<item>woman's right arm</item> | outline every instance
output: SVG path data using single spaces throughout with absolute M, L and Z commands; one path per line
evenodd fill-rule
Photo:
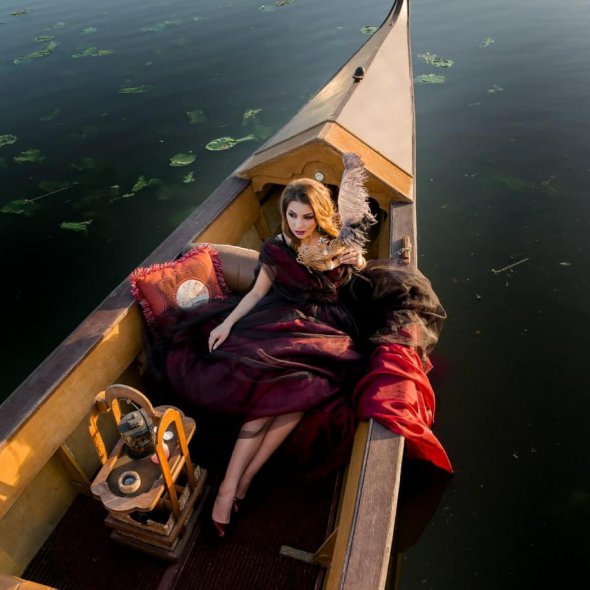
M 208 344 L 210 352 L 220 346 L 227 338 L 234 324 L 252 310 L 255 306 L 269 291 L 272 285 L 272 281 L 263 265 L 253 286 L 249 292 L 243 297 L 239 303 L 223 322 L 211 331 L 209 338 Z

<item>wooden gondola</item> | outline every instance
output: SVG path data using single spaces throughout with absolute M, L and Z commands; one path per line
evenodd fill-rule
M 140 580 L 134 588 L 196 587 L 201 588 L 248 587 L 248 572 L 238 567 L 234 584 L 218 585 L 198 579 L 199 566 L 191 569 L 191 586 L 182 585 L 181 580 L 195 554 L 193 541 L 182 560 L 153 571 L 136 550 L 126 548 L 111 552 L 112 563 L 99 562 L 99 546 L 110 542 L 98 536 L 83 536 L 93 525 L 105 530 L 101 504 L 90 498 L 89 487 L 100 465 L 88 433 L 88 420 L 96 395 L 115 383 L 127 384 L 145 392 L 138 360 L 142 358 L 144 319 L 126 281 L 119 285 L 0 406 L 0 573 L 62 588 L 98 588 L 96 567 L 112 571 L 109 589 L 123 587 L 127 569 Z M 279 131 L 221 183 L 208 199 L 141 264 L 145 266 L 174 259 L 191 243 L 229 244 L 256 251 L 264 239 L 277 232 L 277 200 L 283 186 L 295 178 L 312 177 L 336 188 L 342 175 L 342 153 L 355 152 L 364 160 L 368 176 L 367 186 L 381 221 L 368 253 L 370 257 L 388 258 L 407 268 L 416 267 L 414 103 L 409 38 L 409 0 L 397 0 L 385 21 L 333 78 Z M 350 461 L 345 471 L 333 480 L 335 492 L 326 492 L 323 513 L 314 516 L 316 497 L 305 509 L 325 540 L 296 554 L 307 563 L 276 553 L 277 568 L 289 568 L 289 582 L 258 583 L 258 588 L 353 588 L 377 590 L 385 587 L 389 572 L 405 439 L 370 421 L 359 424 Z M 71 553 L 89 578 L 82 586 L 72 583 L 66 572 L 50 573 L 57 559 L 52 551 Z M 208 547 L 205 561 L 218 559 L 229 570 L 237 554 L 229 554 L 231 543 Z M 298 513 L 288 504 L 277 518 L 286 519 Z M 79 529 L 76 533 L 63 532 L 67 522 Z M 71 546 L 58 547 L 59 539 L 71 539 Z M 153 572 L 141 579 L 141 570 Z M 306 579 L 296 578 L 304 570 Z M 199 537 L 198 525 L 192 535 Z

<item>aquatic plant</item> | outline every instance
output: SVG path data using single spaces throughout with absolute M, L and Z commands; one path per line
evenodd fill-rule
M 495 40 L 493 38 L 489 37 L 487 37 L 481 42 L 479 47 L 482 48 L 486 48 L 490 46 L 495 43 Z
M 176 26 L 181 25 L 182 21 L 178 19 L 173 20 L 165 20 L 158 23 L 141 28 L 141 31 L 146 32 L 157 32 L 162 31 L 171 26 Z
M 95 47 L 88 47 L 71 56 L 74 58 L 80 58 L 92 56 L 92 57 L 109 55 L 114 53 L 114 50 L 99 49 Z
M 378 29 L 378 27 L 374 26 L 363 26 L 360 30 L 361 33 L 368 35 L 373 35 Z
M 0 209 L 0 213 L 14 214 L 28 216 L 26 217 L 33 215 L 38 207 L 36 203 L 31 200 L 25 199 L 18 199 L 10 202 L 6 204 Z
M 91 33 L 97 32 L 98 29 L 97 28 L 93 26 L 90 26 L 85 28 L 79 33 L 82 35 L 93 34 Z
M 87 233 L 89 225 L 92 223 L 92 220 L 84 220 L 86 221 L 74 222 L 62 222 L 59 227 L 62 229 L 76 232 Z
M 247 141 L 257 140 L 258 139 L 255 135 L 251 134 L 241 138 L 235 138 L 228 136 L 217 138 L 211 141 L 206 144 L 205 148 L 210 151 L 220 151 L 230 149 L 234 147 L 238 144 Z
M 294 3 L 296 0 L 278 0 L 268 5 L 261 5 L 258 9 L 264 12 L 271 12 L 278 8 L 288 6 Z
M 489 94 L 496 94 L 502 92 L 503 92 L 504 89 L 502 87 L 495 84 L 490 88 L 485 91 Z
M 17 136 L 10 134 L 3 134 L 5 135 L 0 135 L 0 147 L 2 147 L 6 145 L 10 145 L 16 143 L 17 139 Z
M 147 187 L 160 184 L 161 181 L 157 178 L 152 178 L 146 181 L 145 176 L 141 175 L 136 182 L 130 191 L 134 194 Z
M 196 155 L 189 153 L 179 153 L 174 155 L 174 156 L 170 158 L 170 166 L 175 167 L 181 167 L 186 166 L 192 163 L 196 160 Z
M 247 109 L 244 113 L 242 117 L 242 126 L 247 126 L 257 119 L 257 116 L 261 111 L 260 107 L 259 109 Z
M 41 150 L 37 149 L 32 149 L 21 152 L 20 155 L 14 157 L 13 160 L 17 163 L 36 163 L 45 160 L 45 156 L 42 155 Z
M 52 40 L 42 49 L 37 50 L 32 52 L 25 56 L 20 56 L 14 59 L 13 64 L 28 63 L 35 59 L 46 57 L 52 54 L 55 49 L 59 46 L 58 42 Z
M 133 87 L 128 86 L 122 87 L 118 90 L 118 93 L 123 94 L 141 94 L 146 93 L 154 89 L 154 87 L 150 85 L 142 85 Z
M 451 68 L 454 64 L 454 60 L 440 57 L 436 54 L 428 52 L 425 53 L 419 54 L 417 55 L 423 62 L 436 67 L 445 68 Z
M 444 75 L 438 74 L 431 73 L 427 74 L 423 74 L 415 77 L 413 81 L 417 84 L 441 84 L 445 82 L 446 78 Z
M 185 183 L 190 183 L 195 182 L 195 175 L 194 171 L 192 171 L 190 172 L 184 176 L 182 182 Z

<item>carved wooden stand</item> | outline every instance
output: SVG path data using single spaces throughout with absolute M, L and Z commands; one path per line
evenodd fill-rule
M 117 541 L 170 561 L 176 561 L 196 524 L 200 505 L 195 509 L 196 501 L 203 493 L 207 472 L 198 466 L 194 467 L 189 455 L 188 444 L 196 429 L 195 421 L 173 406 L 159 406 L 154 408 L 146 397 L 136 389 L 123 385 L 112 385 L 96 397 L 90 419 L 89 430 L 100 459 L 103 465 L 91 485 L 91 491 L 98 496 L 109 513 L 104 523 L 114 529 L 110 537 Z M 134 459 L 127 455 L 124 440 L 120 437 L 109 454 L 107 453 L 103 437 L 98 427 L 98 420 L 101 415 L 111 413 L 118 427 L 122 415 L 120 401 L 127 401 L 145 410 L 157 429 L 156 444 L 157 465 L 148 457 Z M 124 493 L 119 487 L 119 479 L 125 471 L 133 471 L 140 475 L 141 484 L 134 493 Z M 164 435 L 169 430 L 174 436 L 167 444 L 170 452 L 167 460 L 163 446 Z

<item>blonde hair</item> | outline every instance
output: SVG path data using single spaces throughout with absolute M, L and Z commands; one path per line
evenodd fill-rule
M 297 202 L 311 206 L 315 219 L 319 229 L 332 238 L 338 237 L 340 230 L 339 219 L 329 189 L 321 183 L 311 179 L 303 178 L 291 182 L 286 186 L 281 195 L 279 205 L 281 217 L 281 226 L 283 234 L 289 238 L 295 250 L 299 249 L 301 242 L 290 230 L 287 219 L 287 208 L 291 202 Z

